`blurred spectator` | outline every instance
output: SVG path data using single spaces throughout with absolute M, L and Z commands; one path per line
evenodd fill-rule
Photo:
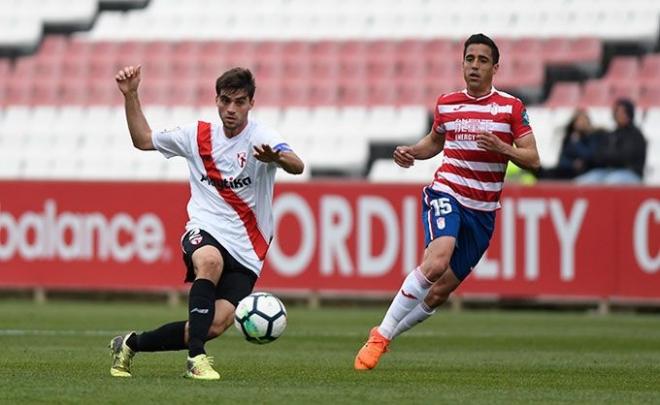
M 617 126 L 614 131 L 595 136 L 595 147 L 592 161 L 593 165 L 591 170 L 577 177 L 575 181 L 580 184 L 593 184 L 597 183 L 612 184 L 637 184 L 642 182 L 647 143 L 641 131 L 634 123 L 635 106 L 629 99 L 618 99 L 614 104 L 613 114 Z
M 578 109 L 566 127 L 565 130 L 558 163 L 556 167 L 548 168 L 542 168 L 537 175 L 541 179 L 572 179 L 586 172 L 591 168 L 595 150 L 597 145 L 595 141 L 604 135 L 604 131 L 596 129 L 593 126 L 586 110 L 582 109 Z

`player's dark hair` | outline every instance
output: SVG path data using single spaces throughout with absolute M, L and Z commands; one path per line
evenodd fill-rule
M 252 100 L 254 96 L 256 88 L 254 76 L 249 69 L 239 67 L 235 67 L 223 73 L 216 81 L 216 93 L 219 97 L 223 89 L 231 93 L 241 90 L 246 90 L 249 99 Z
M 499 63 L 499 56 L 500 58 L 499 50 L 497 46 L 493 40 L 489 37 L 481 33 L 471 35 L 464 43 L 464 48 L 463 57 L 465 57 L 468 46 L 474 44 L 481 44 L 489 46 L 491 50 L 493 60 L 493 64 Z

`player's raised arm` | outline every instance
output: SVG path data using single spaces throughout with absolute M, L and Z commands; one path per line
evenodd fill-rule
M 137 149 L 144 150 L 155 150 L 151 137 L 152 132 L 141 108 L 138 93 L 138 89 L 141 76 L 141 65 L 136 66 L 126 66 L 118 72 L 115 78 L 119 89 L 123 93 L 124 99 L 125 111 L 129 130 L 133 144 Z
M 395 163 L 402 167 L 406 168 L 410 167 L 414 164 L 414 160 L 423 160 L 431 158 L 441 152 L 444 146 L 444 135 L 433 129 L 414 145 L 408 146 L 400 146 L 396 147 L 393 156 Z
M 287 172 L 295 175 L 304 173 L 304 162 L 292 151 L 286 151 L 274 150 L 269 144 L 264 144 L 260 146 L 256 145 L 254 147 L 254 155 L 257 160 L 268 163 L 272 162 L 278 165 Z

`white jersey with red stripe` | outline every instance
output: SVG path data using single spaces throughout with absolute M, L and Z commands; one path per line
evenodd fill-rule
M 231 138 L 226 137 L 220 124 L 201 122 L 172 129 L 152 132 L 153 146 L 166 157 L 180 156 L 187 159 L 190 177 L 191 196 L 187 208 L 189 218 L 185 230 L 200 228 L 211 234 L 235 259 L 259 275 L 262 268 L 267 250 L 273 235 L 272 203 L 276 164 L 260 162 L 253 155 L 253 146 L 270 145 L 274 150 L 285 151 L 291 150 L 278 133 L 257 121 L 249 120 L 245 129 L 239 134 Z
M 500 208 L 499 200 L 502 189 L 508 158 L 501 154 L 481 149 L 477 146 L 476 135 L 483 131 L 489 131 L 511 146 L 514 140 L 532 133 L 526 110 L 521 100 L 493 88 L 489 94 L 478 98 L 470 96 L 466 90 L 442 95 L 437 100 L 434 116 L 434 131 L 445 134 L 444 151 L 440 167 L 436 171 L 432 187 L 436 190 L 448 193 L 454 197 L 465 207 L 485 211 L 492 211 Z

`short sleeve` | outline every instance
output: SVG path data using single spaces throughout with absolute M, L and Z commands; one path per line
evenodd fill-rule
M 182 127 L 178 126 L 174 128 L 166 129 L 152 132 L 152 142 L 155 148 L 163 154 L 166 158 L 170 158 L 174 156 L 180 156 L 188 158 L 192 155 L 192 150 L 193 140 L 196 136 L 197 124 L 192 124 Z
M 433 125 L 433 130 L 438 133 L 441 134 L 445 132 L 444 124 L 441 120 L 440 115 L 440 101 L 442 97 L 442 95 L 437 98 L 436 103 L 434 107 L 433 118 L 434 116 Z
M 287 152 L 292 152 L 293 150 L 290 146 L 277 131 L 273 130 L 273 129 L 260 126 L 253 139 L 253 145 L 259 146 L 265 144 L 269 145 L 274 151 Z
M 520 100 L 516 100 L 513 106 L 512 113 L 512 117 L 511 128 L 514 139 L 519 138 L 532 132 L 528 114 L 526 109 L 524 105 Z

